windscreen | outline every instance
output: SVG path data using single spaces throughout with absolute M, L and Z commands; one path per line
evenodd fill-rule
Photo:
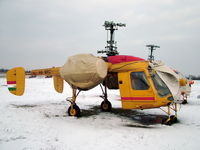
M 159 96 L 162 97 L 164 97 L 172 93 L 170 91 L 169 89 L 163 81 L 158 75 L 156 72 L 152 75 L 151 76 L 152 80 L 157 91 Z

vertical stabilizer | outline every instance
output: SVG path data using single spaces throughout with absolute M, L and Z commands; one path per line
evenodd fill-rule
M 19 96 L 23 95 L 25 87 L 25 72 L 24 68 L 20 67 L 15 67 L 17 68 L 14 68 L 8 71 L 6 76 L 7 80 L 7 83 L 9 92 L 15 95 Z
M 64 84 L 63 77 L 62 79 L 60 75 L 56 75 L 58 76 L 53 76 L 54 84 L 54 88 L 58 93 L 62 93 L 63 91 Z

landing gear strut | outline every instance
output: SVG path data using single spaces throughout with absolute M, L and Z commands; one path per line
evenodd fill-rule
M 162 109 L 161 110 L 168 114 L 168 118 L 164 118 L 162 121 L 162 124 L 168 125 L 172 125 L 172 124 L 177 122 L 178 121 L 177 116 L 177 105 L 175 102 L 174 106 L 172 103 L 172 107 L 173 105 L 172 109 L 170 106 L 171 104 L 168 104 L 168 111 L 167 112 Z M 175 112 L 175 115 L 171 115 L 171 109 Z
M 185 92 L 182 92 L 181 94 L 183 102 L 181 103 L 183 104 L 187 104 L 188 103 L 187 100 L 187 96 Z
M 79 90 L 77 93 L 77 89 L 72 88 L 72 100 L 67 100 L 71 102 L 71 105 L 68 109 L 68 114 L 69 116 L 73 116 L 80 117 L 80 108 L 76 105 L 75 100 L 76 102 L 76 98 L 80 92 Z
M 101 110 L 106 112 L 110 112 L 112 108 L 112 106 L 110 102 L 108 101 L 107 96 L 107 89 L 106 84 L 104 85 L 105 89 L 103 91 L 103 88 L 101 84 L 100 85 L 100 86 L 102 90 L 103 96 L 100 97 L 105 100 L 103 102 L 102 100 L 101 106 Z

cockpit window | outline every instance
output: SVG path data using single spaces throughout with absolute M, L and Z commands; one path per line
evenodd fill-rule
M 157 91 L 159 96 L 162 97 L 164 97 L 172 93 L 170 91 L 169 89 L 163 81 L 158 75 L 156 72 L 152 75 L 151 76 L 152 80 Z
M 133 89 L 136 90 L 148 90 L 149 88 L 149 84 L 147 80 L 146 76 L 144 72 L 131 72 L 131 84 Z

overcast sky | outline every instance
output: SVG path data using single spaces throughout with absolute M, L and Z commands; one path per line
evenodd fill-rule
M 10 68 L 18 66 L 22 66 L 28 69 L 35 69 L 56 66 L 62 66 L 65 62 L 68 56 L 80 53 L 91 53 L 96 55 L 96 51 L 104 49 L 106 42 L 106 32 L 103 26 L 105 20 L 117 22 L 126 23 L 126 27 L 115 32 L 119 52 L 123 55 L 130 55 L 147 58 L 148 54 L 147 44 L 155 44 L 161 47 L 155 51 L 155 59 L 164 61 L 169 66 L 178 70 L 186 75 L 191 74 L 200 75 L 200 0 L 0 0 L 0 68 Z

